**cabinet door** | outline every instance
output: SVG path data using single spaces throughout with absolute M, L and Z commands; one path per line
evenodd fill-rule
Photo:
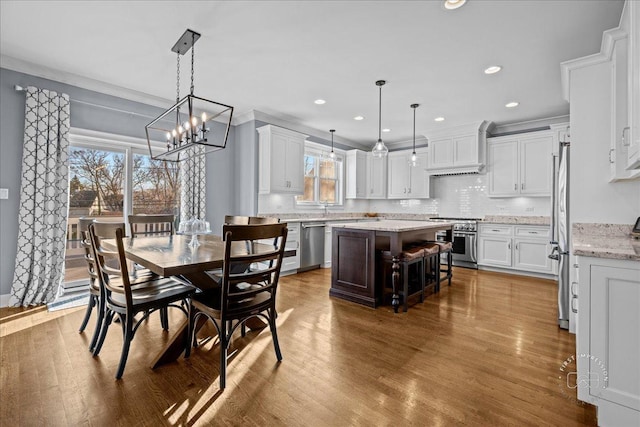
M 547 240 L 525 239 L 516 238 L 514 241 L 514 258 L 513 267 L 519 270 L 541 272 L 550 274 L 553 272 L 552 263 L 548 256 L 551 251 L 551 246 Z
M 512 263 L 511 258 L 511 238 L 488 236 L 481 236 L 478 240 L 478 264 L 481 265 L 497 266 L 502 267 L 511 267 Z
M 388 153 L 388 199 L 408 198 L 407 192 L 409 185 L 409 166 L 407 156 L 403 153 Z
M 490 196 L 510 196 L 519 194 L 518 183 L 518 140 L 510 140 L 500 142 L 490 143 L 488 148 L 489 180 L 489 187 L 488 192 Z
M 331 268 L 331 262 L 332 240 L 332 228 L 328 223 L 325 227 L 325 231 L 324 254 L 324 262 L 321 268 Z
M 288 192 L 296 193 L 300 194 L 304 193 L 304 140 L 300 140 L 292 138 L 287 138 L 286 161 L 285 167 L 288 184 Z
M 428 156 L 426 152 L 417 152 L 418 165 L 414 167 L 408 165 L 410 180 L 408 192 L 408 198 L 429 198 L 430 194 L 430 189 L 429 180 L 430 178 L 425 169 L 427 162 L 427 158 Z
M 453 139 L 453 160 L 454 166 L 461 166 L 477 164 L 478 162 L 478 144 L 475 135 L 467 135 L 469 136 L 458 137 Z
M 599 265 L 591 265 L 591 271 L 589 307 L 590 311 L 589 356 L 588 365 L 589 395 L 606 400 L 640 411 L 640 328 L 640 269 L 617 268 Z M 585 373 L 579 371 L 580 376 Z
M 374 199 L 382 199 L 386 198 L 387 182 L 387 159 L 383 157 L 381 158 L 368 154 L 367 157 L 367 198 Z
M 347 175 L 346 186 L 346 193 L 345 198 L 349 199 L 362 198 L 366 198 L 367 158 L 367 153 L 359 150 L 352 150 L 347 153 L 346 166 Z
M 550 195 L 551 190 L 552 158 L 552 147 L 553 137 L 551 135 L 528 139 L 520 140 L 520 194 L 525 195 L 546 196 Z
M 271 152 L 269 153 L 271 166 L 270 175 L 270 192 L 289 192 L 289 183 L 287 167 L 288 165 L 287 151 L 289 142 L 287 137 L 273 132 L 271 135 Z
M 453 141 L 450 137 L 445 139 L 440 139 L 429 141 L 429 161 L 428 168 L 431 169 L 446 168 L 454 166 L 454 146 Z
M 630 33 L 628 63 L 628 74 L 629 90 L 628 113 L 630 130 L 627 130 L 626 139 L 628 153 L 627 168 L 640 168 L 640 2 L 634 1 L 627 1 L 625 7 L 629 7 L 630 21 Z

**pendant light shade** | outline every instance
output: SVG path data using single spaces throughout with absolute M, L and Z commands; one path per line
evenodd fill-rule
M 414 167 L 418 166 L 418 160 L 416 152 L 415 143 L 415 134 L 416 114 L 416 110 L 418 106 L 419 108 L 419 104 L 411 104 L 411 106 L 410 106 L 413 110 L 413 149 L 412 154 L 410 158 L 410 162 L 409 162 L 412 167 Z
M 389 150 L 384 143 L 381 138 L 381 102 L 382 104 L 381 95 L 382 87 L 387 82 L 383 80 L 378 80 L 380 81 L 376 81 L 376 84 L 379 88 L 379 134 L 378 139 L 373 148 L 372 153 L 374 157 L 383 157 L 387 155 Z
M 335 129 L 332 129 L 330 130 L 331 134 L 331 151 L 329 154 L 329 158 L 334 161 L 335 161 L 336 156 L 334 150 L 334 135 Z

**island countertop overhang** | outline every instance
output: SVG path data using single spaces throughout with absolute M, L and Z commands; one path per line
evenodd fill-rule
M 454 223 L 453 222 L 431 221 L 419 221 L 397 220 L 384 220 L 380 221 L 374 221 L 351 223 L 343 223 L 331 224 L 331 227 L 336 228 L 344 228 L 358 230 L 363 230 L 383 232 L 401 232 L 438 229 L 444 229 L 453 227 Z

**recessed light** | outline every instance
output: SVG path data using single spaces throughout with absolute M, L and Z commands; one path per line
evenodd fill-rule
M 443 117 L 436 117 L 434 120 L 434 121 L 439 122 L 441 122 L 445 120 L 445 118 Z
M 365 120 L 364 119 L 364 117 L 362 116 L 355 116 L 353 119 L 357 121 Z
M 484 73 L 487 74 L 494 74 L 498 72 L 502 69 L 502 67 L 497 65 L 492 65 L 494 66 L 490 66 L 484 70 Z
M 519 104 L 519 102 L 517 102 L 513 101 L 515 102 L 510 102 L 506 104 L 505 103 L 505 107 L 509 108 L 513 108 L 518 106 Z
M 384 128 L 383 130 L 382 128 L 382 132 L 389 132 L 392 130 L 388 128 Z
M 321 99 L 316 99 L 314 102 L 315 104 L 320 105 L 325 104 L 326 102 L 325 100 Z
M 445 0 L 443 5 L 445 9 L 449 10 L 453 10 L 459 8 L 465 4 L 467 0 Z

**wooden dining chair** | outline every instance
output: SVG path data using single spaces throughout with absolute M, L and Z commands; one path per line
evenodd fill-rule
M 224 224 L 227 225 L 248 225 L 249 223 L 249 217 L 247 216 L 225 215 L 224 220 Z
M 87 325 L 92 313 L 95 307 L 96 315 L 96 324 L 89 347 L 92 352 L 98 338 L 104 316 L 103 303 L 104 299 L 101 293 L 98 277 L 98 268 L 92 253 L 91 246 L 91 242 L 89 234 L 89 225 L 93 222 L 94 218 L 81 217 L 78 221 L 78 231 L 81 245 L 84 251 L 83 257 L 85 261 L 89 278 L 89 299 L 83 320 L 79 329 L 80 334 L 84 331 Z
M 188 305 L 187 301 L 195 287 L 172 278 L 156 277 L 148 281 L 131 283 L 129 275 L 123 240 L 125 227 L 123 223 L 107 223 L 94 221 L 89 226 L 93 255 L 95 259 L 100 273 L 98 277 L 104 296 L 105 315 L 99 337 L 94 350 L 94 356 L 98 355 L 104 342 L 109 327 L 115 315 L 119 317 L 123 331 L 123 345 L 120 362 L 116 374 L 117 379 L 122 377 L 125 367 L 131 342 L 139 325 L 153 312 L 157 310 L 165 310 L 169 307 L 179 308 L 188 316 L 188 311 L 176 303 L 181 302 Z M 114 237 L 117 250 L 110 250 L 104 247 L 102 240 Z M 135 316 L 140 313 L 143 315 L 136 321 Z
M 189 313 L 189 340 L 184 357 L 190 357 L 192 344 L 197 344 L 195 336 L 195 327 L 200 317 L 204 316 L 212 321 L 218 333 L 220 344 L 220 388 L 225 389 L 226 377 L 227 357 L 232 335 L 239 326 L 244 326 L 247 320 L 254 317 L 261 317 L 269 324 L 277 360 L 282 360 L 276 329 L 276 294 L 287 235 L 287 224 L 268 224 L 266 225 L 228 225 L 223 227 L 225 250 L 222 281 L 220 289 L 192 295 Z M 268 263 L 273 261 L 267 269 L 256 271 L 247 270 L 236 274 L 232 273 L 235 264 Z M 279 239 L 276 247 L 257 243 L 257 241 Z M 247 251 L 246 241 L 251 242 Z
M 175 219 L 174 215 L 168 214 L 136 214 L 128 216 L 131 237 L 143 235 L 147 236 L 175 234 L 174 227 L 174 223 Z
M 249 217 L 248 224 L 252 225 L 267 224 L 276 224 L 280 222 L 280 219 L 276 217 Z

